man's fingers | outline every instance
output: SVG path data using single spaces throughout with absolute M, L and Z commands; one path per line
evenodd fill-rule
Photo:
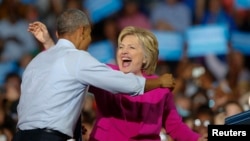
M 29 24 L 28 31 L 31 32 L 35 32 L 33 31 L 37 30 L 37 26 L 33 24 Z
M 42 29 L 40 28 L 36 25 L 32 25 L 34 24 L 30 25 L 28 28 L 28 31 L 32 33 L 32 34 L 36 34 L 38 32 L 40 32 L 38 31 Z

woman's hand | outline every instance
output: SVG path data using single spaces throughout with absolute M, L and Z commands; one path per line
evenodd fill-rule
M 205 134 L 201 136 L 198 140 L 199 141 L 208 141 L 208 137 L 207 134 Z

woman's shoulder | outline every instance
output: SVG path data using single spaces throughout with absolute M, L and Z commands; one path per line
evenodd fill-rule
M 113 64 L 105 64 L 110 67 L 114 70 L 119 70 L 119 67 L 117 65 Z
M 158 78 L 159 76 L 155 74 L 147 75 L 148 74 L 144 74 L 142 75 L 146 78 L 152 79 L 150 78 Z

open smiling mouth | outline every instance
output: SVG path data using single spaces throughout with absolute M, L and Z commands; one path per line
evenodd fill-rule
M 122 66 L 125 67 L 131 66 L 130 65 L 132 61 L 131 59 L 123 59 L 122 62 Z

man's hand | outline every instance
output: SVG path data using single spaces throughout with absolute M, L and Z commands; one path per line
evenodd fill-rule
M 87 129 L 85 127 L 83 123 L 82 126 L 82 135 L 85 135 L 87 133 Z
M 37 40 L 42 43 L 45 48 L 46 49 L 47 49 L 53 46 L 54 45 L 54 41 L 52 39 L 49 34 L 46 26 L 42 23 L 38 21 L 32 23 L 30 23 L 28 29 L 28 31 L 32 33 Z
M 155 79 L 146 79 L 146 82 L 144 91 L 146 92 L 153 89 L 161 87 L 162 88 L 168 88 L 172 91 L 174 89 L 175 85 L 175 81 L 172 75 L 173 74 L 166 74 L 168 73 L 161 75 L 159 78 Z
M 161 83 L 161 87 L 166 87 L 171 89 L 172 90 L 175 86 L 175 80 L 172 74 L 169 74 L 168 73 L 161 75 L 159 78 Z

